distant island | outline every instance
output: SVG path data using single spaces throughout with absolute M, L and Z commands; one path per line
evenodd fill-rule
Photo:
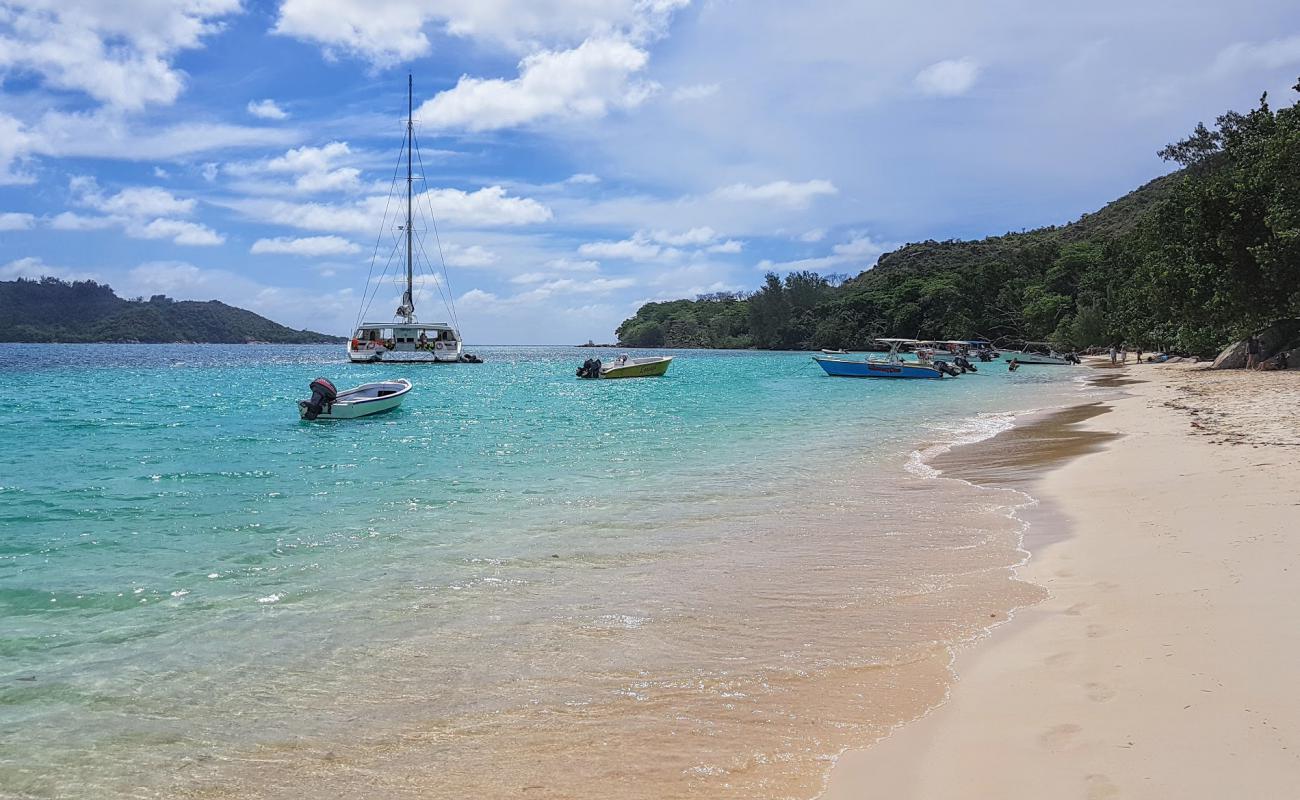
M 252 312 L 215 301 L 177 301 L 163 295 L 129 300 L 118 297 L 110 286 L 89 280 L 69 282 L 48 276 L 37 280 L 0 281 L 0 342 L 81 343 L 258 343 L 291 344 L 339 343 L 346 338 L 285 327 Z
M 886 254 L 855 277 L 833 280 L 813 272 L 768 273 L 764 286 L 752 293 L 714 293 L 687 300 L 647 303 L 616 330 L 621 344 L 629 347 L 804 349 L 868 349 L 876 336 L 907 336 L 930 339 L 1007 338 L 1050 342 L 1073 349 L 1121 343 L 1207 354 L 1273 320 L 1300 315 L 1300 184 L 1294 179 L 1300 159 L 1300 105 L 1272 111 L 1265 95 L 1257 108 L 1245 114 L 1227 111 L 1211 130 L 1200 124 L 1187 139 L 1163 148 L 1159 155 L 1182 166 L 1072 223 L 971 241 L 924 241 Z

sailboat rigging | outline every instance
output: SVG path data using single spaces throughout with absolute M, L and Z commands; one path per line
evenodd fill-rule
M 415 179 L 413 159 L 415 147 L 413 116 L 413 78 L 408 74 L 408 109 L 404 146 L 406 162 L 406 215 L 402 228 L 405 240 L 405 285 L 392 322 L 360 322 L 370 304 L 364 301 L 354 333 L 347 346 L 347 355 L 352 362 L 453 363 L 480 363 L 481 359 L 464 351 L 460 333 L 455 325 L 447 322 L 419 322 L 416 315 L 414 284 L 415 256 L 413 183 Z M 449 297 L 444 297 L 453 322 L 456 314 Z M 378 243 L 370 265 L 372 276 L 378 251 Z M 367 292 L 373 302 L 373 293 Z M 445 260 L 442 266 L 446 274 Z

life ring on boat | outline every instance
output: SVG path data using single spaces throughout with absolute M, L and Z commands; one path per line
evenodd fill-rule
M 439 340 L 434 343 L 434 347 L 436 351 L 441 351 L 445 349 L 445 345 L 443 341 Z

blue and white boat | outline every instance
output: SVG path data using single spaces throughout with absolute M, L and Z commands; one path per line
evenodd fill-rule
M 830 377 L 938 379 L 945 374 L 939 367 L 929 363 L 906 360 L 898 353 L 902 344 L 916 344 L 918 340 L 897 338 L 882 338 L 876 340 L 889 346 L 889 351 L 884 358 L 868 358 L 864 360 L 833 358 L 813 356 L 813 360 L 817 362 Z

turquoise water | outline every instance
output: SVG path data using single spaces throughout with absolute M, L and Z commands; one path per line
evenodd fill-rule
M 761 715 L 803 692 L 773 678 L 913 663 L 938 640 L 967 634 L 964 610 L 1000 602 L 971 575 L 1005 580 L 1018 532 L 1005 525 L 1006 498 L 906 471 L 911 453 L 930 444 L 986 434 L 1007 423 L 1004 411 L 1057 405 L 1075 392 L 1067 369 L 994 369 L 941 383 L 827 379 L 805 353 L 681 352 L 662 380 L 579 381 L 572 372 L 593 351 L 573 348 L 482 348 L 485 365 L 348 365 L 338 347 L 0 345 L 6 400 L 0 410 L 0 792 L 36 796 L 171 796 L 184 790 L 287 797 L 308 783 L 254 784 L 268 752 L 325 759 L 310 770 L 312 790 L 359 797 L 358 770 L 407 775 L 416 797 L 506 791 L 536 778 L 488 780 L 475 758 L 543 750 L 561 739 L 603 742 L 616 763 L 637 759 L 635 747 L 617 745 L 630 730 L 654 731 L 652 706 L 707 726 L 724 726 L 738 695 Z M 410 377 L 417 386 L 397 412 L 347 423 L 300 423 L 295 405 L 318 374 L 342 388 L 379 377 Z M 712 757 L 694 743 L 671 769 L 637 777 L 647 796 L 718 795 L 737 756 L 721 745 Z M 755 731 L 752 748 L 820 757 L 828 746 L 794 726 L 772 745 Z M 599 763 L 571 780 L 580 786 L 609 778 Z M 439 779 L 420 784 L 421 768 L 435 753 Z M 954 502 L 970 512 L 950 518 Z

